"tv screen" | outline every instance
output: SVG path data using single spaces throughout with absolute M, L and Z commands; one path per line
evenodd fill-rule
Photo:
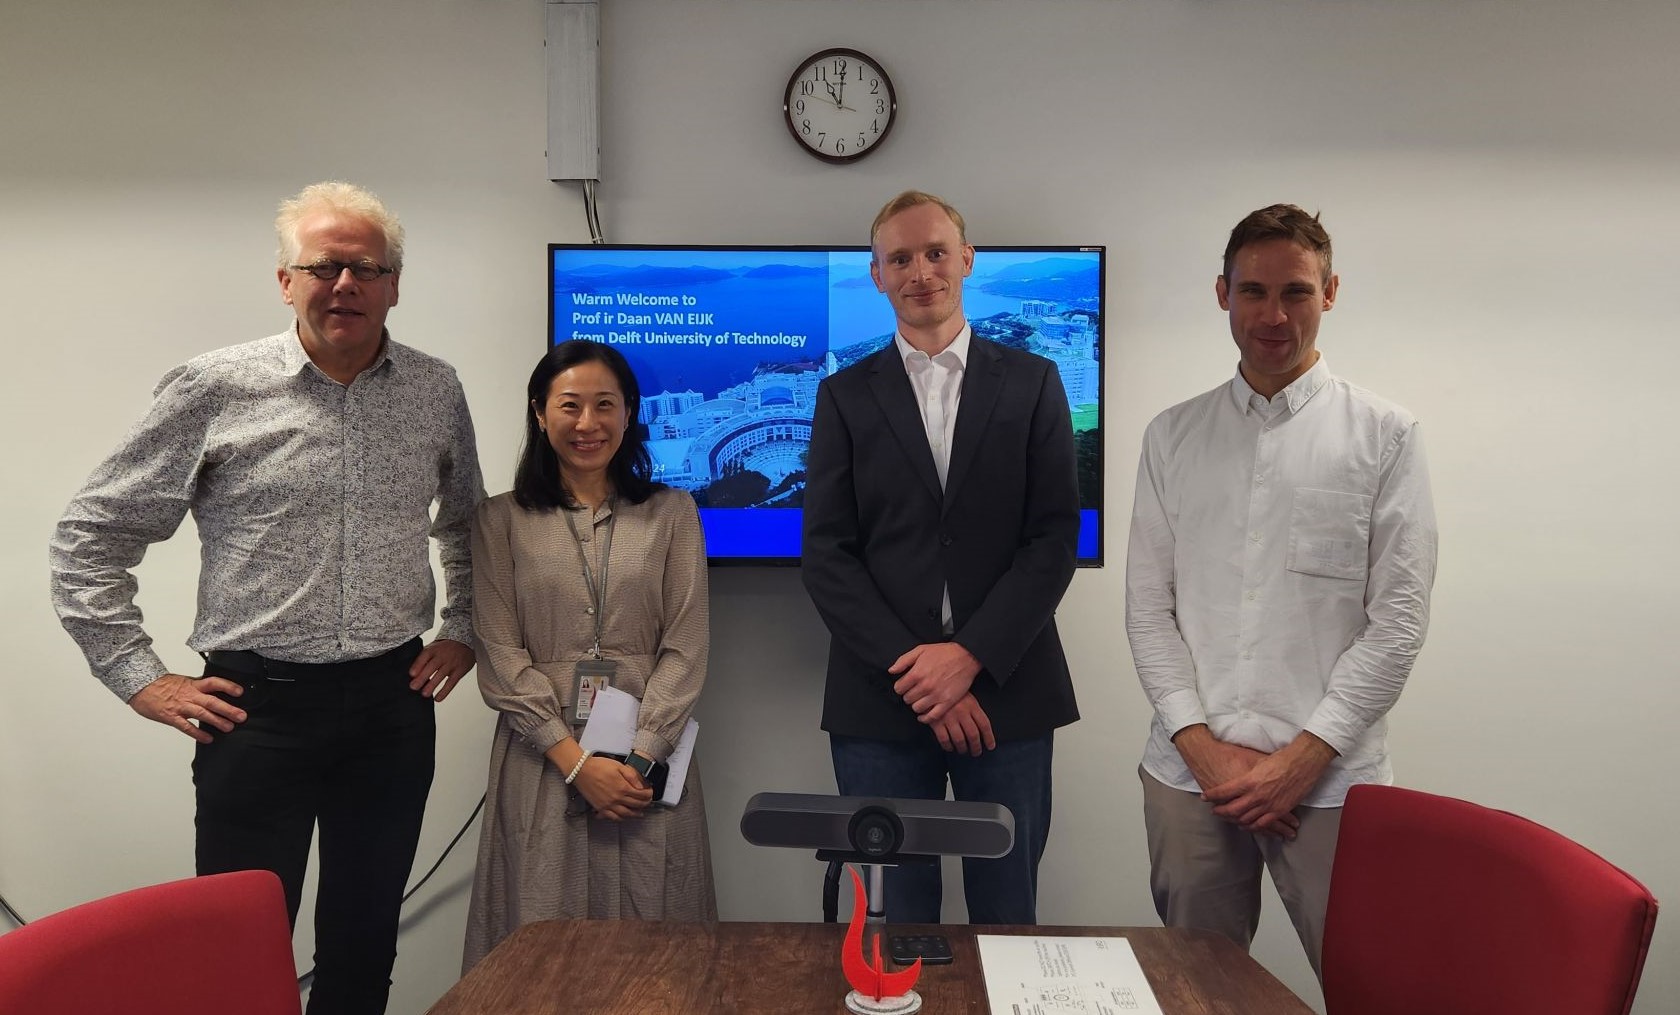
M 554 244 L 549 246 L 549 342 L 588 338 L 617 347 L 635 371 L 643 395 L 639 421 L 646 426 L 655 479 L 690 492 L 698 507 L 712 564 L 797 564 L 800 553 L 804 460 L 820 380 L 890 343 L 896 326 L 891 306 L 870 280 L 868 247 L 736 246 L 653 246 Z M 1102 564 L 1102 368 L 1105 247 L 977 247 L 972 274 L 964 284 L 963 307 L 976 336 L 1042 355 L 1056 364 L 1070 403 L 1076 444 L 1081 508 L 1078 560 L 1083 567 Z

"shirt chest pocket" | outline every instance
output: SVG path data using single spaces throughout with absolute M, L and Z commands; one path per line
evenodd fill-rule
M 1290 571 L 1323 577 L 1362 581 L 1367 577 L 1370 522 L 1373 498 L 1363 495 L 1316 489 L 1297 489 L 1294 494 L 1286 566 Z

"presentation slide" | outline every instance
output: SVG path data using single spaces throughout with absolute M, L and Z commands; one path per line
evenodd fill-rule
M 682 248 L 554 246 L 551 340 L 588 339 L 612 345 L 628 359 L 642 388 L 641 422 L 646 425 L 656 479 L 692 493 L 702 512 L 711 557 L 721 560 L 793 560 L 799 555 L 799 519 L 811 422 L 819 381 L 890 343 L 895 323 L 890 305 L 871 280 L 867 248 Z M 1099 558 L 1102 250 L 1096 247 L 980 250 L 964 292 L 964 308 L 977 336 L 1045 356 L 1056 364 L 1070 401 L 1079 449 L 1083 516 L 1079 557 L 1088 564 Z

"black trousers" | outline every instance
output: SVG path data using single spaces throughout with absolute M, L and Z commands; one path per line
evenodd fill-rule
M 249 714 L 245 723 L 197 748 L 193 764 L 196 799 L 196 867 L 200 875 L 247 869 L 272 869 L 283 881 L 290 920 L 295 928 L 312 836 L 318 823 L 320 868 L 315 918 L 315 973 L 307 1015 L 380 1015 L 385 1009 L 395 957 L 401 899 L 413 864 L 435 761 L 434 703 L 408 687 L 408 668 L 421 648 L 417 639 L 373 659 L 314 666 L 275 662 L 249 652 L 210 652 L 205 673 L 235 680 L 246 690 L 235 702 Z

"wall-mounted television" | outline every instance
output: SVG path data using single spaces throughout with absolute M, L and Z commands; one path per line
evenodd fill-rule
M 712 564 L 797 564 L 800 551 L 804 464 L 819 381 L 890 343 L 895 327 L 893 311 L 870 279 L 868 247 L 549 245 L 549 343 L 581 338 L 609 343 L 624 354 L 637 376 L 643 398 L 639 420 L 646 428 L 656 479 L 691 493 L 698 505 Z M 1081 511 L 1078 559 L 1082 566 L 1102 565 L 1103 348 L 1105 248 L 1100 246 L 978 247 L 972 275 L 964 285 L 964 309 L 976 335 L 1045 356 L 1055 363 L 1070 401 L 1077 450 Z

